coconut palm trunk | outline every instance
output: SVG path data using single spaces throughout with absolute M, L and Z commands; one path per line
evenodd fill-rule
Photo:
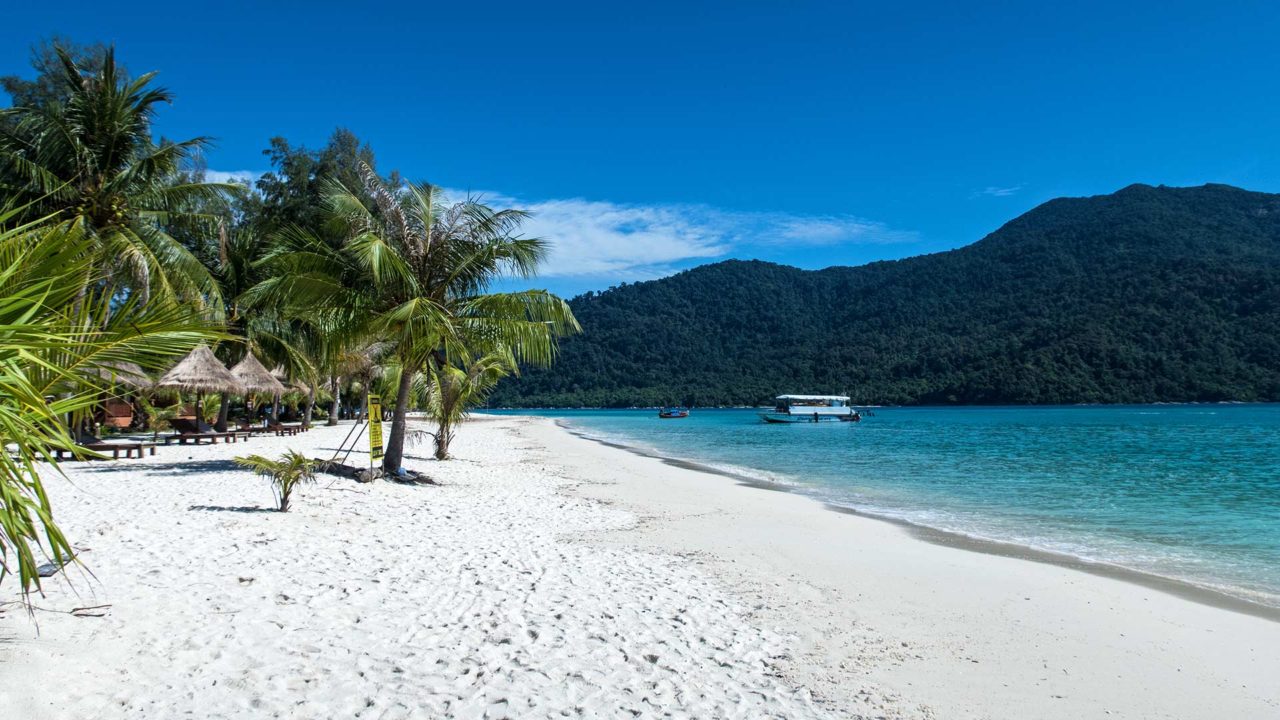
M 581 330 L 567 302 L 543 290 L 489 293 L 491 285 L 505 277 L 530 277 L 549 251 L 545 241 L 520 235 L 519 226 L 528 214 L 515 210 L 495 210 L 472 199 L 446 205 L 440 188 L 429 183 L 394 185 L 384 182 L 368 164 L 358 164 L 367 199 L 338 184 L 326 197 L 328 213 L 345 227 L 347 237 L 339 249 L 312 233 L 283 233 L 269 258 L 271 277 L 250 291 L 257 302 L 280 301 L 301 319 L 356 334 L 370 333 L 390 345 L 401 358 L 416 358 L 418 362 L 404 363 L 382 467 L 389 473 L 400 471 L 413 375 L 422 369 L 427 354 L 470 356 L 504 348 L 518 361 L 541 366 L 551 364 L 559 337 Z
M 221 395 L 219 411 L 215 425 L 215 429 L 219 432 L 227 432 L 229 412 L 231 401 L 230 395 L 225 393 Z
M 406 419 L 413 379 L 415 369 L 407 364 L 402 366 L 397 392 L 396 403 L 392 420 L 392 426 L 387 441 L 383 461 L 383 471 L 387 474 L 399 473 L 402 465 L 403 451 L 406 429 Z
M 331 376 L 331 390 L 333 398 L 327 423 L 328 426 L 333 426 L 338 424 L 340 408 L 340 383 L 337 374 Z
M 435 451 L 434 455 L 437 460 L 444 460 L 448 458 L 449 448 L 451 442 L 453 438 L 454 432 L 453 426 L 450 420 L 447 419 L 439 421 L 437 433 L 435 437 Z
M 308 383 L 308 393 L 303 422 L 304 426 L 308 426 L 311 424 L 315 403 L 315 389 L 314 384 Z

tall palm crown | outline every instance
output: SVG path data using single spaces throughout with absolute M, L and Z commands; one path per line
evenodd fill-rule
M 464 361 L 504 346 L 520 361 L 547 365 L 554 356 L 557 337 L 580 330 L 567 303 L 542 289 L 499 294 L 487 291 L 502 276 L 531 276 L 546 254 L 545 241 L 516 235 L 525 213 L 515 210 L 495 210 L 472 199 L 447 205 L 439 188 L 425 183 L 393 188 L 384 183 L 368 165 L 360 167 L 368 199 L 336 183 L 328 198 L 332 217 L 346 228 L 346 241 L 338 248 L 300 229 L 281 233 L 276 250 L 268 256 L 273 276 L 249 292 L 254 301 L 292 307 L 292 312 L 329 327 L 346 326 L 353 337 L 390 342 L 402 370 L 383 469 L 399 470 L 410 385 L 429 357 L 437 362 Z
M 0 123 L 0 189 L 15 203 L 26 207 L 24 218 L 45 217 L 81 225 L 96 241 L 100 264 L 112 270 L 108 279 L 118 289 L 128 289 L 144 300 L 157 293 L 196 303 L 219 297 L 217 283 L 191 252 L 166 232 L 165 227 L 175 223 L 213 222 L 213 218 L 187 210 L 195 200 L 222 198 L 232 185 L 178 181 L 180 167 L 209 142 L 204 136 L 180 142 L 154 142 L 150 131 L 157 107 L 172 100 L 171 93 L 151 85 L 154 72 L 129 80 L 117 66 L 112 49 L 106 51 L 100 70 L 86 74 L 64 50 L 57 50 L 61 65 L 58 81 L 65 87 L 65 100 L 55 100 L 39 106 L 9 108 L 0 112 L 8 122 Z
M 488 295 L 489 286 L 501 276 L 530 277 L 546 256 L 546 241 L 515 234 L 528 214 L 514 209 L 496 210 L 471 199 L 447 205 L 440 188 L 427 183 L 409 184 L 398 190 L 387 187 L 367 165 L 361 165 L 361 176 L 374 206 L 370 207 L 359 195 L 339 186 L 329 197 L 333 211 L 350 229 L 348 248 L 356 264 L 372 277 L 377 303 L 383 311 L 378 323 L 399 342 L 399 354 L 408 359 L 423 359 L 432 352 L 468 355 L 473 351 L 485 352 L 479 345 L 508 342 L 520 358 L 539 363 L 550 362 L 555 333 L 578 329 L 562 301 L 542 291 Z

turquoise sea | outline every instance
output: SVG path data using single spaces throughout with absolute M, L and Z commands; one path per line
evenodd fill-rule
M 696 409 L 687 420 L 659 420 L 653 410 L 541 411 L 585 435 L 783 485 L 829 503 L 937 529 L 1047 550 L 1176 579 L 1280 608 L 1280 405 L 1188 405 L 1182 406 L 883 408 L 858 424 L 772 425 L 760 422 L 754 410 Z

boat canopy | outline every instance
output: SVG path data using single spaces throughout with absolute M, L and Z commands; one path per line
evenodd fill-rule
M 848 396 L 824 395 L 781 395 L 774 398 L 779 401 L 842 401 L 847 402 L 851 398 Z

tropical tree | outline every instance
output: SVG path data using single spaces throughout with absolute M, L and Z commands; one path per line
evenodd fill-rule
M 41 555 L 62 565 L 73 556 L 71 545 L 54 521 L 53 507 L 43 485 L 39 460 L 50 463 L 46 472 L 58 472 L 53 452 L 59 449 L 83 455 L 62 420 L 84 417 L 114 385 L 109 379 L 122 364 L 130 361 L 149 371 L 164 367 L 202 341 L 221 337 L 217 331 L 182 305 L 157 298 L 144 306 L 136 298 L 118 299 L 104 292 L 86 293 L 85 287 L 102 287 L 102 267 L 96 263 L 95 238 L 86 232 L 84 224 L 72 221 L 51 225 L 17 224 L 12 213 L 0 213 L 0 246 L 0 435 L 8 445 L 0 457 L 0 581 L 15 574 L 24 593 L 40 588 L 37 566 Z
M 177 297 L 201 307 L 211 298 L 216 312 L 220 290 L 214 279 L 191 252 L 165 230 L 175 224 L 206 224 L 212 233 L 214 218 L 190 210 L 197 200 L 216 200 L 236 189 L 234 185 L 181 180 L 180 169 L 210 142 L 203 136 L 180 142 L 155 142 L 150 133 L 157 107 L 172 101 L 170 92 L 152 85 L 154 72 L 130 79 L 115 62 L 114 50 L 106 49 L 96 70 L 87 73 L 68 52 L 58 47 L 53 96 L 42 103 L 0 110 L 0 190 L 8 201 L 25 207 L 18 220 L 48 217 L 75 225 L 94 242 L 94 277 L 107 284 L 110 293 L 136 293 L 144 304 L 151 295 Z
M 517 371 L 517 365 L 509 352 L 499 351 L 476 359 L 460 368 L 451 364 L 438 365 L 434 362 L 430 363 L 427 372 L 429 378 L 426 407 L 428 417 L 437 423 L 437 431 L 433 434 L 436 460 L 448 459 L 449 448 L 457 428 L 466 419 L 473 408 L 483 405 L 488 396 L 501 379 Z
M 157 440 L 159 433 L 171 428 L 171 421 L 177 418 L 182 410 L 179 403 L 162 407 L 142 396 L 138 396 L 137 401 L 147 419 L 147 425 L 153 432 L 153 441 Z
M 352 337 L 386 342 L 401 370 L 383 465 L 384 473 L 400 473 L 411 386 L 430 358 L 440 365 L 465 362 L 504 347 L 517 361 L 545 365 L 553 361 L 557 337 L 580 330 L 566 302 L 543 290 L 489 293 L 491 285 L 502 276 L 531 277 L 547 252 L 545 241 L 516 234 L 526 214 L 516 210 L 495 210 L 473 199 L 447 204 L 440 188 L 426 183 L 391 187 L 367 165 L 362 165 L 363 194 L 335 182 L 328 197 L 330 213 L 346 227 L 346 241 L 338 248 L 303 230 L 287 232 L 271 257 L 273 277 L 258 286 L 251 295 L 289 305 L 292 313 L 347 327 Z
M 548 248 L 542 239 L 519 236 L 518 229 L 528 214 L 514 209 L 495 210 L 471 198 L 449 204 L 438 186 L 425 183 L 390 188 L 366 165 L 361 167 L 365 193 L 373 199 L 373 208 L 362 201 L 362 196 L 339 186 L 330 196 L 331 208 L 349 229 L 348 251 L 370 280 L 376 312 L 372 317 L 372 331 L 391 342 L 402 369 L 383 466 L 384 473 L 400 472 L 412 378 L 431 360 L 442 368 L 503 347 L 515 360 L 545 365 L 553 361 L 557 336 L 581 330 L 566 302 L 543 290 L 490 294 L 490 286 L 502 276 L 533 277 Z
M 319 463 L 293 450 L 289 450 L 278 459 L 270 459 L 260 455 L 239 456 L 234 459 L 237 464 L 271 480 L 277 500 L 278 512 L 288 512 L 292 493 L 299 485 L 314 482 L 316 469 Z
M 332 227 L 326 200 L 334 181 L 350 188 L 361 189 L 360 165 L 377 166 L 372 148 L 347 129 L 337 127 L 323 147 L 314 149 L 292 144 L 282 137 L 273 137 L 264 153 L 273 169 L 257 179 L 256 186 L 260 194 L 260 204 L 255 221 L 261 234 L 298 228 L 323 237 L 336 246 L 342 243 L 341 229 Z M 397 185 L 401 182 L 397 173 L 393 170 L 386 180 L 388 184 Z
M 247 224 L 230 230 L 225 222 L 218 227 L 217 254 L 210 269 L 222 292 L 227 331 L 234 340 L 219 345 L 214 351 L 226 366 L 233 366 L 250 353 L 281 363 L 281 357 L 289 355 L 289 351 L 292 329 L 273 308 L 256 308 L 251 312 L 240 306 L 236 299 L 258 282 L 257 263 L 264 251 L 263 244 Z M 232 396 L 223 392 L 213 424 L 218 431 L 226 431 Z
M 69 38 L 56 35 L 32 46 L 30 64 L 37 74 L 32 80 L 15 75 L 0 76 L 0 87 L 10 96 L 12 106 L 33 107 L 43 106 L 56 102 L 65 102 L 68 95 L 65 83 L 60 82 L 62 63 L 59 50 L 71 56 L 77 65 L 88 72 L 98 72 L 109 47 L 100 43 L 89 45 L 78 43 Z

